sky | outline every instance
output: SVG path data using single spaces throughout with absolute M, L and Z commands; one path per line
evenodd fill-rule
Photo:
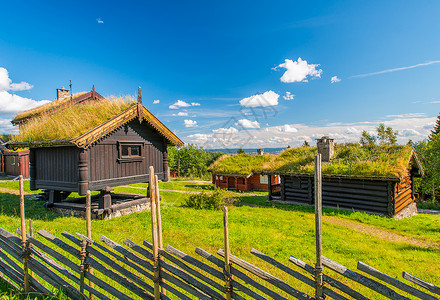
M 316 138 L 326 135 L 335 138 L 336 142 L 357 142 L 363 129 L 373 133 L 380 122 L 398 131 L 398 142 L 417 141 L 427 138 L 440 111 L 440 1 L 275 1 L 258 1 L 27 1 L 2 3 L 3 13 L 0 21 L 0 133 L 17 133 L 9 121 L 19 112 L 55 100 L 56 88 L 67 87 L 71 79 L 73 92 L 90 91 L 93 85 L 102 96 L 136 95 L 138 86 L 142 88 L 143 104 L 185 143 L 195 143 L 206 148 L 260 148 L 296 146 L 306 141 L 313 144 Z

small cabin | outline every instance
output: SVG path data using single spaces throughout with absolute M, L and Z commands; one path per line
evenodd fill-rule
M 208 168 L 212 175 L 212 183 L 216 185 L 217 187 L 241 191 L 256 190 L 267 191 L 269 186 L 268 180 L 269 176 L 260 174 L 260 173 L 263 168 L 264 164 L 270 161 L 272 157 L 271 155 L 266 155 L 260 154 L 256 155 L 242 154 L 238 154 L 234 155 L 225 155 L 221 157 Z M 275 185 L 279 184 L 279 176 L 271 176 L 271 184 Z
M 408 146 L 395 145 L 391 146 L 361 146 L 357 144 L 334 145 L 333 139 L 324 137 L 319 139 L 317 147 L 302 147 L 289 149 L 280 154 L 263 173 L 269 176 L 280 176 L 281 181 L 279 185 L 272 185 L 269 189 L 269 201 L 278 201 L 282 203 L 292 203 L 310 205 L 314 205 L 314 156 L 319 152 L 322 156 L 322 201 L 324 207 L 329 207 L 352 210 L 393 217 L 410 216 L 416 212 L 416 208 L 414 192 L 414 177 L 423 175 L 423 169 L 414 150 Z
M 112 204 L 110 193 L 112 187 L 141 182 L 149 182 L 149 167 L 153 165 L 155 173 L 160 180 L 167 180 L 168 163 L 167 146 L 171 145 L 179 147 L 183 145 L 182 141 L 158 119 L 142 105 L 142 100 L 139 88 L 138 103 L 128 102 L 124 99 L 114 100 L 100 99 L 100 100 L 67 107 L 49 114 L 45 114 L 37 119 L 28 120 L 23 128 L 10 145 L 14 147 L 21 147 L 26 146 L 30 148 L 30 190 L 44 189 L 48 199 L 48 207 L 55 206 L 67 198 L 70 193 L 74 192 L 84 196 L 88 190 L 101 192 L 99 199 L 99 210 L 111 212 Z

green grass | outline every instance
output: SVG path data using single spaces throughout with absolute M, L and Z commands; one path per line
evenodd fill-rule
M 207 168 L 218 174 L 245 175 L 261 172 L 266 164 L 267 164 L 276 157 L 273 155 L 261 155 L 239 154 L 233 155 L 223 155 Z
M 250 207 L 244 206 L 230 207 L 229 218 L 229 226 L 230 242 L 232 254 L 244 259 L 283 279 L 296 288 L 311 294 L 311 289 L 250 254 L 250 249 L 255 248 L 271 256 L 295 270 L 300 270 L 288 262 L 288 257 L 292 255 L 310 264 L 315 260 L 314 212 L 312 207 L 271 204 L 265 201 L 266 197 L 241 194 L 239 201 L 265 207 Z M 401 271 L 407 271 L 436 285 L 440 285 L 440 275 L 432 266 L 440 266 L 440 251 L 437 247 L 427 249 L 400 242 L 392 242 L 338 225 L 324 221 L 323 233 L 324 255 L 354 270 L 358 260 L 365 262 L 395 278 L 401 279 Z M 222 211 L 192 209 L 183 206 L 186 194 L 182 193 L 163 191 L 161 208 L 164 243 L 169 244 L 195 257 L 200 258 L 193 252 L 197 246 L 212 253 L 223 247 Z M 369 225 L 392 232 L 423 239 L 431 240 L 440 245 L 440 217 L 433 215 L 418 215 L 409 219 L 397 220 L 357 213 L 324 209 L 324 215 Z M 127 237 L 140 244 L 145 239 L 151 241 L 150 211 L 147 211 L 105 221 L 99 220 L 92 220 L 92 233 L 95 240 L 103 234 L 121 244 Z M 34 220 L 34 230 L 44 229 L 59 237 L 63 231 L 85 233 L 85 221 L 79 218 L 67 217 L 45 210 L 40 202 L 26 200 L 26 216 Z M 0 226 L 9 231 L 13 231 L 20 226 L 18 196 L 2 193 L 0 197 Z M 371 298 L 378 299 L 378 295 L 355 283 L 347 282 L 353 287 Z M 119 187 L 114 190 L 120 192 L 138 193 L 141 191 L 132 187 Z M 15 183 L 0 183 L 0 187 L 19 188 Z M 327 270 L 325 272 L 347 283 L 345 279 Z M 195 188 L 184 187 L 185 182 L 181 189 L 196 190 Z M 28 181 L 24 186 L 28 190 Z

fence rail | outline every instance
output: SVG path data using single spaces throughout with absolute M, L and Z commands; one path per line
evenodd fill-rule
M 288 259 L 290 266 L 254 248 L 249 252 L 263 262 L 280 271 L 276 276 L 232 254 L 229 244 L 228 219 L 228 209 L 223 211 L 225 249 L 219 249 L 216 256 L 198 247 L 194 251 L 197 256 L 192 256 L 170 245 L 163 246 L 161 227 L 160 205 L 157 181 L 151 181 L 150 192 L 153 210 L 151 223 L 153 232 L 153 242 L 145 241 L 139 245 L 127 237 L 123 246 L 103 235 L 97 240 L 92 240 L 90 218 L 86 221 L 87 235 L 65 232 L 58 237 L 44 230 L 37 231 L 39 239 L 27 234 L 24 226 L 16 231 L 17 236 L 0 227 L 0 276 L 17 288 L 23 287 L 27 292 L 50 294 L 53 287 L 60 290 L 71 299 L 131 299 L 135 298 L 148 299 L 260 299 L 322 299 L 326 297 L 333 299 L 357 299 L 364 300 L 369 298 L 352 288 L 354 281 L 377 293 L 390 299 L 437 299 L 434 294 L 440 295 L 440 288 L 403 271 L 402 277 L 413 284 L 408 284 L 391 277 L 376 269 L 362 262 L 357 262 L 358 273 L 320 254 L 321 245 L 317 245 L 317 258 L 326 269 L 308 264 L 293 256 Z M 296 288 L 296 282 L 300 286 L 306 285 L 316 292 L 312 296 Z M 330 277 L 328 270 L 341 274 L 346 282 Z M 317 205 L 317 231 L 319 232 L 320 209 Z M 317 238 L 317 244 L 322 243 L 321 239 Z M 299 268 L 294 270 L 291 266 Z

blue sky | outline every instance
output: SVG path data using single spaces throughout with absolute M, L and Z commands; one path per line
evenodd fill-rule
M 331 135 L 338 141 L 358 141 L 362 128 L 372 132 L 380 121 L 399 130 L 399 143 L 426 138 L 440 109 L 440 21 L 440 2 L 436 1 L 201 1 L 86 1 L 22 1 L 19 6 L 11 2 L 1 4 L 5 13 L 0 20 L 0 68 L 4 69 L 0 81 L 0 132 L 14 132 L 8 122 L 17 112 L 43 103 L 35 101 L 54 100 L 56 87 L 67 86 L 71 79 L 74 92 L 90 90 L 93 84 L 103 96 L 135 94 L 138 86 L 142 87 L 144 105 L 157 116 L 184 141 L 210 147 L 282 147 L 301 144 L 305 140 L 311 141 L 322 135 Z M 190 105 L 170 109 L 179 100 Z

